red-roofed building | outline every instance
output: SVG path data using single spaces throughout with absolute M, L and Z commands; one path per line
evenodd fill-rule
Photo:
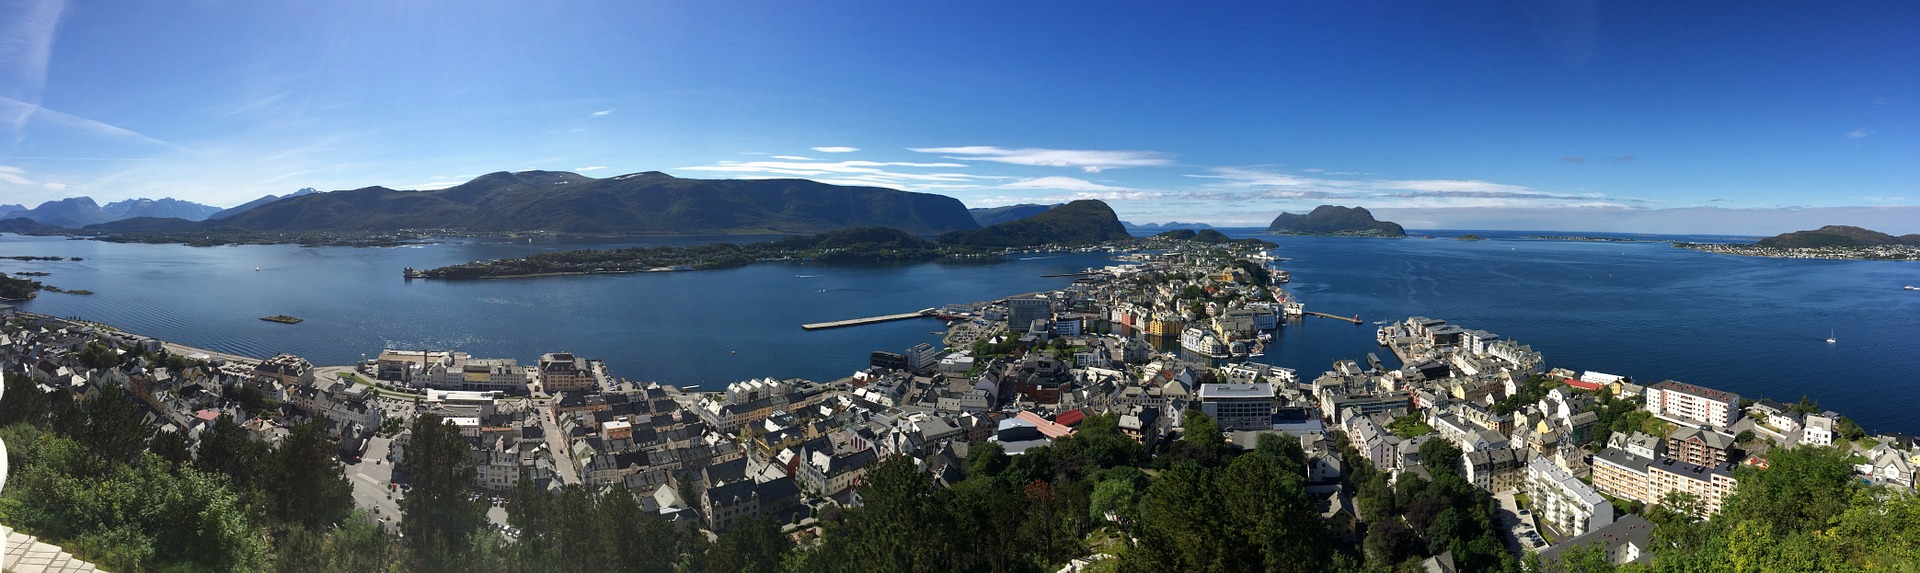
M 1087 418 L 1087 414 L 1085 410 L 1079 409 L 1074 409 L 1055 415 L 1054 422 L 1064 426 L 1072 427 L 1076 426 Z
M 1022 411 L 1015 418 L 1032 425 L 1043 435 L 1052 441 L 1072 434 L 1074 430 L 1071 428 L 1046 419 L 1030 411 Z
M 194 416 L 198 419 L 207 422 L 213 422 L 217 420 L 220 415 L 219 411 L 211 409 L 203 409 L 195 412 Z

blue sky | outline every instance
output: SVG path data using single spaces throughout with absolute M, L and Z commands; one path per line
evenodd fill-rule
M 1263 224 L 1279 212 L 1328 203 L 1365 206 L 1414 227 L 1771 233 L 1838 222 L 1920 233 L 1920 6 L 1910 2 L 1789 3 L 1519 2 L 1134 3 L 1130 2 L 502 2 L 408 1 L 110 3 L 48 0 L 0 0 L 0 203 L 34 203 L 79 194 L 101 200 L 169 196 L 224 206 L 303 188 L 439 188 L 491 171 L 548 168 L 601 177 L 654 169 L 685 177 L 798 177 L 948 194 L 974 206 L 1100 197 L 1131 220 Z

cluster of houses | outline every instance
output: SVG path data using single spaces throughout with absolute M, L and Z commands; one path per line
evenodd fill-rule
M 6 328 L 0 332 L 0 372 L 34 382 L 41 392 L 68 392 L 83 400 L 105 385 L 123 386 L 140 404 L 148 422 L 163 432 L 177 432 L 197 446 L 199 436 L 223 415 L 232 416 L 252 437 L 272 443 L 285 434 L 285 427 L 310 419 L 322 419 L 333 437 L 342 444 L 343 455 L 353 455 L 387 418 L 382 406 L 365 386 L 315 380 L 312 364 L 296 356 L 282 354 L 263 361 L 229 360 L 202 354 L 190 356 L 164 355 L 162 341 L 78 321 L 15 311 L 6 317 Z M 91 346 L 102 346 L 114 355 L 113 366 L 89 367 L 81 354 Z

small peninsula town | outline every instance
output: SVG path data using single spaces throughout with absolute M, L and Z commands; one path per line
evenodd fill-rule
M 685 270 L 803 259 L 907 261 L 1065 252 L 1105 253 L 1113 264 L 1059 277 L 1062 288 L 868 318 L 784 327 L 827 330 L 898 320 L 941 321 L 944 343 L 873 349 L 862 368 L 828 381 L 779 374 L 698 388 L 621 377 L 620 363 L 548 348 L 533 365 L 446 348 L 368 348 L 365 362 L 319 366 L 298 355 L 241 356 L 185 346 L 85 320 L 5 307 L 0 353 L 5 396 L 0 418 L 13 469 L 4 512 L 22 549 L 11 571 L 131 570 L 151 561 L 204 570 L 1064 571 L 1507 571 L 1688 570 L 1726 550 L 1844 563 L 1910 558 L 1919 508 L 1912 495 L 1920 445 L 1911 434 L 1872 435 L 1813 396 L 1749 396 L 1678 380 L 1649 380 L 1555 367 L 1550 350 L 1440 317 L 1346 317 L 1288 290 L 1287 252 L 1272 241 L 1181 229 L 1136 239 L 1101 202 L 1084 201 L 927 242 L 889 229 L 857 229 L 740 247 L 566 252 L 538 259 L 468 263 L 466 274 L 405 269 L 405 280 Z M 1304 372 L 1254 362 L 1301 320 L 1370 329 L 1380 349 L 1362 356 L 1328 356 L 1324 371 Z M 1310 215 L 1281 215 L 1269 232 L 1392 240 L 1405 232 L 1360 210 L 1325 206 Z M 1777 546 L 1769 536 L 1810 519 L 1826 520 L 1819 547 Z

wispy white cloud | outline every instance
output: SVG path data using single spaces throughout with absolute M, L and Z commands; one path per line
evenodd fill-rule
M 857 152 L 861 148 L 844 146 L 821 146 L 810 148 L 811 150 L 822 153 L 846 153 Z
M 590 115 L 592 117 L 603 117 L 614 113 L 615 109 L 607 109 L 591 112 Z
M 975 188 L 1003 178 L 942 171 L 920 171 L 930 169 L 940 170 L 967 167 L 958 163 L 882 162 L 854 160 L 834 162 L 816 161 L 723 161 L 708 165 L 681 167 L 677 170 L 724 173 L 747 178 L 804 178 L 835 184 L 877 186 L 908 190 L 924 191 L 949 188 Z
M 1845 137 L 1849 139 L 1859 139 L 1869 137 L 1875 134 L 1876 132 L 1869 128 L 1861 127 L 1849 131 L 1844 134 Z
M 58 192 L 67 189 L 68 185 L 56 182 L 48 182 L 42 184 L 42 188 L 52 191 Z
M 30 180 L 25 177 L 26 171 L 18 167 L 0 165 L 0 182 L 16 185 L 27 186 L 35 185 L 34 181 Z
M 1098 192 L 1131 191 L 1131 189 L 1105 185 L 1077 178 L 1057 176 L 1051 176 L 1023 180 L 1005 184 L 998 186 L 1004 189 L 1028 189 L 1074 191 Z
M 809 157 L 789 155 L 775 155 L 771 158 L 777 159 L 795 161 L 812 161 L 815 159 Z
M 1150 167 L 1172 165 L 1172 160 L 1162 153 L 1150 151 L 1112 150 L 1077 150 L 1030 148 L 1005 148 L 993 146 L 960 146 L 950 147 L 908 148 L 912 151 L 923 153 L 940 154 L 951 159 L 988 161 L 1020 165 L 1058 167 L 1076 167 L 1087 173 L 1098 173 L 1106 169 L 1117 168 Z
M 186 150 L 183 147 L 134 131 L 96 120 L 73 115 L 46 108 L 40 105 L 7 97 L 0 96 L 0 117 L 20 117 L 23 123 L 30 120 L 39 120 L 57 126 L 111 138 L 157 145 L 176 150 Z
M 57 29 L 66 3 L 62 0 L 23 0 L 0 5 L 0 97 L 27 104 L 23 106 L 0 107 L 0 121 L 6 121 L 18 138 L 38 107 L 44 87 Z
M 1221 204 L 1294 203 L 1310 201 L 1339 201 L 1364 202 L 1371 206 L 1411 208 L 1533 206 L 1622 206 L 1644 204 L 1643 200 L 1611 197 L 1595 193 L 1562 193 L 1545 191 L 1519 185 L 1480 180 L 1429 179 L 1407 180 L 1381 179 L 1340 179 L 1306 176 L 1255 168 L 1228 167 L 1213 169 L 1204 174 L 1190 174 L 1189 177 L 1211 180 L 1209 184 L 1177 194 L 1177 198 Z
M 582 172 L 606 169 L 608 166 L 598 165 L 593 165 L 589 166 L 581 167 L 575 169 L 575 171 Z

